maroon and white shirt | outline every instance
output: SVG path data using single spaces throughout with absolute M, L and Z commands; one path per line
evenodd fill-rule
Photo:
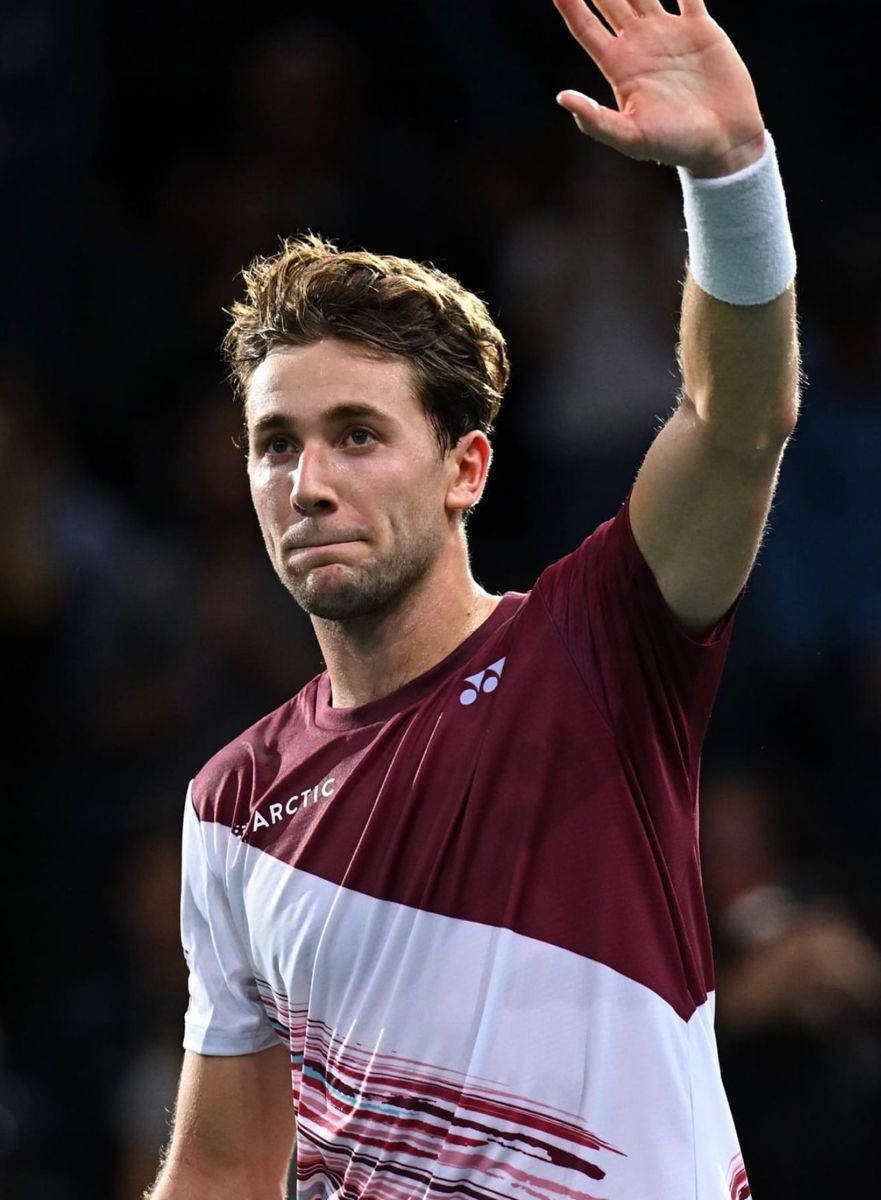
M 626 505 L 573 553 L 546 569 L 529 594 L 507 593 L 485 623 L 444 660 L 391 695 L 357 708 L 334 709 L 325 673 L 217 754 L 190 785 L 184 828 L 183 942 L 191 974 L 184 1047 L 210 1055 L 254 1053 L 282 1039 L 290 1048 L 297 1129 L 297 1200 L 746 1200 L 749 1190 L 720 1076 L 713 1027 L 713 967 L 698 859 L 697 802 L 700 749 L 730 638 L 731 613 L 705 638 L 690 636 L 673 619 L 634 541 Z

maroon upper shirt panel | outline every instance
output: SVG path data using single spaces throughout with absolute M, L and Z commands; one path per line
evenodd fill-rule
M 375 897 L 443 915 L 500 926 L 594 959 L 655 990 L 686 1020 L 714 984 L 697 849 L 697 791 L 700 749 L 730 639 L 732 611 L 706 638 L 691 637 L 673 619 L 633 538 L 626 502 L 616 517 L 598 528 L 576 551 L 548 568 L 528 595 L 507 593 L 487 621 L 446 659 L 393 694 L 355 709 L 331 708 L 329 679 L 323 674 L 215 756 L 197 777 L 192 794 L 200 819 L 225 824 L 242 840 L 299 869 Z

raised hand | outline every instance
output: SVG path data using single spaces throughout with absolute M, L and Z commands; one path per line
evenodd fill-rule
M 582 0 L 553 0 L 573 36 L 594 61 L 612 87 L 619 110 L 601 106 L 578 91 L 566 90 L 557 95 L 558 103 L 572 114 L 580 131 L 633 158 L 687 167 L 694 176 L 711 177 L 732 173 L 759 158 L 764 146 L 764 125 L 750 75 L 730 40 L 708 14 L 702 0 L 678 0 L 678 15 L 665 10 L 659 0 L 593 0 L 593 6 L 606 23 Z

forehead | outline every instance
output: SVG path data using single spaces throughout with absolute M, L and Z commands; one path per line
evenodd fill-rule
M 426 420 L 422 405 L 418 398 L 410 363 L 400 356 L 379 357 L 366 353 L 359 347 L 334 339 L 325 339 L 307 346 L 279 346 L 270 351 L 254 372 L 248 384 L 245 411 L 248 427 L 271 413 L 304 422 L 321 418 L 323 412 L 343 404 L 368 404 L 389 416 L 410 424 L 417 415 Z

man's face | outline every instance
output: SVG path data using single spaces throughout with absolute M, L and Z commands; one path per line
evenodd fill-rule
M 270 558 L 278 576 L 304 610 L 317 617 L 340 621 L 385 610 L 421 579 L 437 559 L 451 530 L 445 500 L 451 477 L 450 456 L 441 457 L 432 427 L 413 389 L 410 367 L 404 358 L 368 358 L 360 348 L 331 338 L 305 347 L 279 347 L 268 354 L 249 381 L 246 410 L 249 439 L 248 469 L 252 498 Z

